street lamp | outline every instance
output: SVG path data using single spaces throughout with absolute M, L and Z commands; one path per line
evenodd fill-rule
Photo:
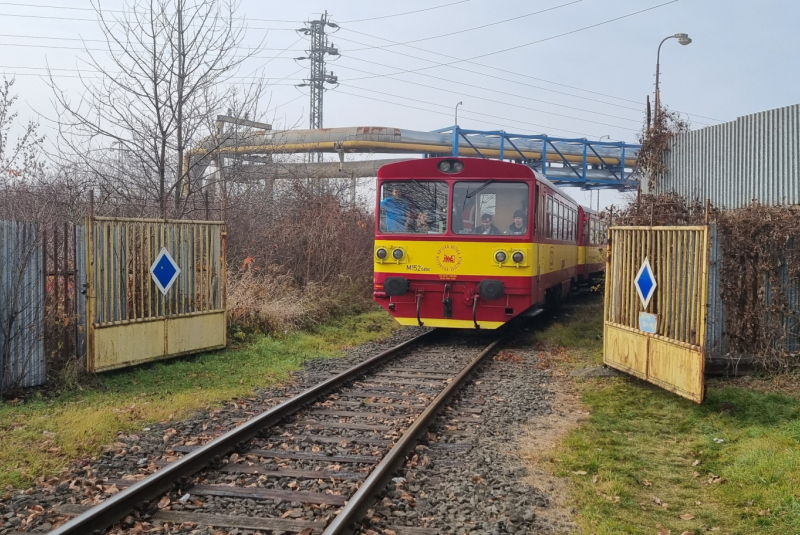
M 658 49 L 657 58 L 655 89 L 655 117 L 654 124 L 657 124 L 660 107 L 659 75 L 660 73 L 660 53 L 661 47 L 665 41 L 674 38 L 678 39 L 679 43 L 684 46 L 690 44 L 693 40 L 685 33 L 677 33 L 663 39 L 659 45 Z
M 455 105 L 455 126 L 458 126 L 458 122 L 457 115 L 458 106 L 463 104 L 463 102 L 461 101 Z

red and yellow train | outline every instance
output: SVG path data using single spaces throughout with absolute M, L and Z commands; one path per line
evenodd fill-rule
M 605 228 L 595 212 L 580 205 L 540 174 L 523 165 L 488 159 L 451 157 L 418 159 L 387 165 L 378 170 L 374 264 L 374 299 L 402 324 L 438 327 L 495 329 L 524 312 L 558 302 L 573 286 L 601 275 L 605 268 Z

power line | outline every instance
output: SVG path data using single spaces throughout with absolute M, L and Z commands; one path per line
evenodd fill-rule
M 640 123 L 640 120 L 627 118 L 571 106 L 567 106 L 520 95 L 473 85 L 467 85 L 467 86 L 494 92 L 499 94 L 546 104 L 557 106 L 563 108 L 599 115 L 631 122 Z M 519 106 L 510 102 L 502 101 L 449 89 L 439 87 L 401 79 L 402 78 L 393 78 L 391 79 L 426 88 L 445 92 L 479 100 L 513 106 Z M 364 71 L 350 67 L 342 66 L 342 68 L 354 70 L 367 73 L 369 71 Z M 543 110 L 539 110 L 532 108 L 525 108 L 534 111 L 546 113 L 552 113 Z M 439 80 L 444 79 L 433 77 Z M 346 82 L 340 82 L 348 85 Z
M 17 14 L 4 14 L 0 13 L 0 17 L 7 17 L 30 18 L 37 19 L 60 20 L 87 22 L 99 22 L 99 19 L 80 18 L 70 17 L 49 16 L 39 15 Z M 292 28 L 281 28 L 259 27 L 249 27 L 246 29 L 257 30 L 280 31 L 289 31 L 293 32 L 296 30 Z M 249 19 L 235 19 L 238 20 L 251 20 Z
M 468 63 L 480 66 L 486 68 L 556 85 L 618 100 L 639 104 L 639 102 L 634 100 L 616 96 L 545 79 L 528 75 L 523 73 L 500 68 L 473 61 L 466 61 Z M 343 27 L 342 30 L 372 38 L 379 39 L 398 45 L 407 46 L 413 49 L 454 59 L 460 59 L 460 58 L 437 51 L 411 45 L 406 42 L 396 42 L 383 37 L 377 36 Z M 422 58 L 394 50 L 378 46 L 370 46 L 361 42 L 339 37 L 340 40 L 356 44 L 364 45 L 365 48 L 348 50 L 347 53 L 379 49 L 383 51 L 390 52 L 414 59 L 435 63 L 435 61 L 426 58 Z M 529 85 L 530 87 L 542 89 L 580 98 L 587 98 L 538 86 Z M 478 72 L 477 74 L 495 77 L 492 75 Z M 512 80 L 502 79 L 502 80 L 520 83 Z
M 628 121 L 637 121 L 637 120 L 578 107 L 566 105 L 517 94 L 469 83 L 455 82 L 461 87 L 468 87 L 508 96 L 561 107 Z M 466 95 L 462 92 L 415 82 L 398 77 L 392 74 L 384 75 L 394 80 L 431 89 Z M 378 74 L 351 67 L 340 63 L 340 68 L 354 71 L 376 76 L 367 76 L 345 80 L 349 82 L 375 78 Z M 424 73 L 414 73 L 418 75 L 445 82 L 453 82 L 453 80 Z M 379 63 L 345 56 L 346 59 L 359 61 L 374 65 L 385 66 Z M 585 97 L 576 96 L 576 97 L 603 104 L 612 104 Z M 626 106 L 616 105 L 616 106 L 635 111 L 641 111 L 636 108 L 631 108 Z M 469 97 L 491 100 L 484 97 L 480 97 L 473 95 Z
M 524 19 L 532 16 L 559 9 L 584 1 L 582 0 L 572 0 L 570 2 L 529 13 L 494 22 L 443 34 L 416 39 L 399 43 L 392 42 L 392 44 L 388 45 L 375 46 L 369 48 L 382 49 L 392 46 L 402 45 L 442 38 L 465 33 L 505 23 Z M 343 28 L 347 31 L 352 31 L 355 33 L 363 33 L 354 31 Z
M 5 34 L 0 34 L 0 37 L 18 38 L 44 40 L 70 41 L 95 42 L 107 43 L 109 41 L 105 39 L 94 39 L 75 37 L 57 37 L 47 36 L 27 35 Z M 15 43 L 0 43 L 0 46 L 32 46 L 30 45 L 23 45 Z M 271 51 L 287 50 L 289 49 L 271 48 L 263 48 L 260 50 Z M 293 52 L 304 52 L 306 49 L 294 49 Z M 295 45 L 299 40 L 294 43 Z
M 423 12 L 439 9 L 450 6 L 465 3 L 471 0 L 458 0 L 460 1 L 453 2 L 446 4 L 441 5 L 417 10 L 394 14 L 354 20 L 344 21 L 341 24 L 352 23 L 370 21 L 401 16 Z
M 636 15 L 674 3 L 680 0 L 671 0 L 661 4 L 604 21 L 544 38 L 487 53 L 481 54 L 467 58 L 460 58 L 450 62 L 437 63 L 433 65 L 416 69 L 412 69 L 402 70 L 392 74 L 413 73 L 439 67 L 455 65 L 455 64 L 468 62 L 475 59 L 486 57 L 523 48 L 576 33 L 590 29 Z M 386 75 L 378 75 L 377 77 L 388 76 Z
M 425 52 L 440 55 L 458 61 L 447 63 L 437 63 L 433 60 L 412 55 L 389 49 L 383 46 L 372 46 L 360 42 L 339 37 L 340 40 L 357 44 L 363 45 L 367 48 L 350 50 L 349 52 L 376 49 L 391 52 L 403 56 L 436 64 L 430 67 L 403 72 L 417 72 L 421 70 L 442 66 L 452 67 L 453 63 L 465 62 L 494 70 L 532 79 L 605 97 L 638 104 L 637 101 L 552 81 L 505 69 L 495 67 L 470 60 L 473 58 L 463 59 L 443 53 L 415 46 L 409 44 L 417 41 L 433 39 L 444 36 L 460 33 L 487 26 L 499 24 L 515 20 L 517 18 L 510 18 L 485 25 L 449 33 L 406 42 L 398 42 L 385 38 L 346 28 L 341 29 L 373 38 L 387 41 L 395 45 L 401 45 Z M 566 35 L 611 22 L 679 1 L 673 0 L 666 3 L 600 23 L 568 32 L 530 43 L 475 57 L 482 57 L 495 54 Z M 582 98 L 591 101 L 638 111 L 639 109 L 589 98 L 581 95 L 577 95 L 545 87 L 538 86 L 505 78 L 499 79 L 521 85 L 565 95 L 576 98 Z M 720 122 L 722 120 L 692 113 L 693 116 Z M 496 76 L 480 72 L 474 73 L 496 79 Z M 564 4 L 550 9 L 555 9 L 571 4 Z M 528 13 L 522 17 L 533 15 Z M 375 75 L 379 76 L 390 76 L 388 75 Z
M 460 0 L 458 1 L 423 9 L 388 15 L 369 18 L 345 21 L 347 23 L 361 22 L 395 17 L 434 10 L 467 2 L 471 0 Z M 9 2 L 0 2 L 0 5 L 17 6 L 22 7 L 37 8 L 56 9 L 82 11 L 97 11 L 94 7 L 81 7 L 57 5 L 45 5 L 25 3 Z M 247 17 L 241 20 L 253 20 L 263 22 L 302 23 L 305 21 L 297 20 L 275 19 L 266 19 Z M 122 10 L 117 10 L 105 9 L 102 11 L 113 13 L 122 13 L 126 11 Z
M 70 50 L 85 51 L 108 52 L 126 52 L 122 49 L 114 50 L 116 49 L 99 48 L 77 47 L 50 45 L 22 44 L 21 43 L 0 43 L 0 47 L 12 47 L 35 48 L 42 48 L 56 50 Z M 270 48 L 264 48 L 263 51 L 287 51 L 286 49 Z M 262 56 L 251 56 L 255 58 L 268 59 Z M 291 50 L 294 52 L 303 52 L 306 50 Z M 279 58 L 282 59 L 293 59 L 292 58 L 285 58 Z
M 373 97 L 369 97 L 343 91 L 336 89 L 337 93 L 389 104 L 423 111 L 430 113 L 452 117 L 452 111 L 442 112 L 414 106 L 403 103 L 399 103 Z M 503 120 L 507 120 L 528 126 L 534 126 L 538 128 L 542 128 L 548 131 L 560 131 L 587 137 L 596 138 L 599 136 L 559 128 L 555 128 L 544 125 L 513 120 L 494 116 L 486 114 L 479 114 L 492 118 Z M 510 128 L 517 128 L 519 127 L 477 119 L 465 115 L 464 117 L 481 123 Z M 450 106 L 438 105 L 440 106 L 450 108 Z M 477 113 L 475 112 L 467 112 L 470 113 Z
M 579 121 L 592 123 L 605 126 L 627 130 L 634 132 L 638 132 L 639 130 L 621 126 L 570 116 L 558 113 L 545 111 L 527 107 L 514 105 L 515 107 L 541 113 L 546 113 L 560 117 Z M 447 106 L 409 97 L 378 91 L 349 84 L 342 83 L 342 85 L 387 96 L 409 100 L 426 104 L 451 108 L 451 106 Z M 509 120 L 513 121 L 513 119 L 478 113 L 479 112 L 471 112 L 480 115 L 485 115 L 492 117 L 499 118 L 503 120 Z M 496 102 L 500 101 L 492 101 Z

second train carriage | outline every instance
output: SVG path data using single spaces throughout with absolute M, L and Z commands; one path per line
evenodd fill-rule
M 602 228 L 596 213 L 581 206 L 544 177 L 525 166 L 501 161 L 471 158 L 427 158 L 386 165 L 379 170 L 377 184 L 374 298 L 402 324 L 438 327 L 495 328 L 531 308 L 560 300 L 577 281 L 587 280 L 605 270 L 604 256 L 600 256 Z

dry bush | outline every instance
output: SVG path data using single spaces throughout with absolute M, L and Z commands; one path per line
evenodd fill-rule
M 655 114 L 652 125 L 645 124 L 643 130 L 639 135 L 639 140 L 642 145 L 638 153 L 637 164 L 642 171 L 647 180 L 651 191 L 667 170 L 663 160 L 663 154 L 673 136 L 689 131 L 690 125 L 688 121 L 683 119 L 678 112 L 672 111 L 665 107 L 661 107 Z
M 228 275 L 227 298 L 229 323 L 241 330 L 264 332 L 277 332 L 297 329 L 308 323 L 314 312 L 315 304 L 302 290 L 294 285 L 291 275 L 282 273 L 276 268 L 261 270 L 250 269 L 248 266 Z
M 373 216 L 363 208 L 345 206 L 341 200 L 345 195 L 322 185 L 298 179 L 283 181 L 274 188 L 249 188 L 228 198 L 228 266 L 242 266 L 229 275 L 228 301 L 231 327 L 269 332 L 288 330 L 305 326 L 346 310 L 361 310 L 370 301 L 372 285 Z
M 755 203 L 748 207 L 720 214 L 717 226 L 723 252 L 720 286 L 725 313 L 725 331 L 728 339 L 730 352 L 735 356 L 744 355 L 752 356 L 761 368 L 770 372 L 786 372 L 800 365 L 800 318 L 800 246 L 800 207 L 768 206 Z
M 725 320 L 725 334 L 729 358 L 736 359 L 745 357 L 767 372 L 785 372 L 795 369 L 800 363 L 800 242 L 800 208 L 788 206 L 767 206 L 755 203 L 747 207 L 723 212 L 711 208 L 709 220 L 717 222 L 717 233 L 721 241 L 722 255 L 720 278 L 720 290 Z M 680 226 L 704 224 L 705 208 L 701 203 L 688 201 L 675 193 L 654 195 L 641 195 L 639 199 L 614 215 L 614 224 L 629 226 L 665 225 Z
M 705 216 L 705 206 L 701 203 L 694 201 L 688 201 L 683 197 L 675 193 L 663 193 L 658 195 L 643 194 L 638 197 L 636 201 L 619 210 L 613 211 L 613 224 L 628 226 L 695 225 L 704 224 Z M 712 208 L 710 216 L 715 217 L 716 211 Z

